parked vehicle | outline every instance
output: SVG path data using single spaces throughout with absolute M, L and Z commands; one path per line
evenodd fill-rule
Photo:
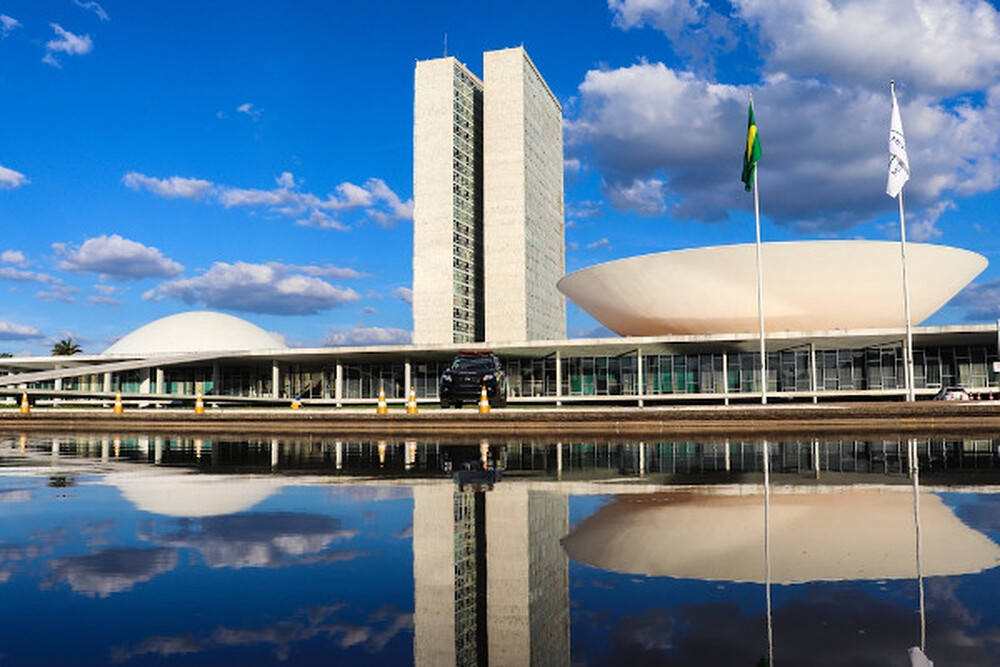
M 971 397 L 968 391 L 962 387 L 958 386 L 953 386 L 951 387 L 944 387 L 935 395 L 934 400 L 970 400 Z
M 500 359 L 491 351 L 460 352 L 453 360 L 450 366 L 442 374 L 439 384 L 439 398 L 442 409 L 453 406 L 460 409 L 465 402 L 477 403 L 480 399 L 483 387 L 485 387 L 490 406 L 502 408 L 506 406 L 507 398 L 507 378 Z

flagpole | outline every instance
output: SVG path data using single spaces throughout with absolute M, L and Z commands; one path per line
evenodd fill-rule
M 905 327 L 904 373 L 907 390 L 906 401 L 911 402 L 915 401 L 913 346 L 912 341 L 912 329 L 906 256 L 906 245 L 905 220 L 902 189 L 901 184 L 897 195 L 899 210 L 902 272 Z M 894 111 L 897 109 L 894 88 L 894 80 L 890 80 L 890 89 Z M 906 164 L 907 173 L 909 168 Z
M 757 171 L 754 168 L 754 201 L 756 236 L 756 267 L 760 344 L 761 368 L 761 404 L 767 404 L 767 388 L 768 384 L 765 339 L 762 275 L 762 251 L 759 206 Z

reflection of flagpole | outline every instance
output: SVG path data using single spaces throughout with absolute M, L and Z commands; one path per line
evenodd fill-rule
M 922 549 L 921 526 L 919 508 L 919 466 L 916 440 L 911 438 L 908 442 L 908 449 L 910 464 L 910 470 L 913 486 L 916 553 L 916 563 L 919 603 L 920 625 L 920 647 L 911 647 L 908 651 L 912 667 L 933 667 L 933 662 L 928 659 L 925 653 L 926 649 L 926 626 L 924 585 L 922 574 Z
M 765 502 L 764 513 L 764 546 L 765 568 L 765 588 L 766 610 L 768 655 L 768 666 L 773 667 L 774 663 L 773 652 L 773 635 L 771 595 L 771 580 L 772 576 L 770 550 L 770 486 L 769 463 L 769 442 L 764 439 L 763 447 L 764 493 Z

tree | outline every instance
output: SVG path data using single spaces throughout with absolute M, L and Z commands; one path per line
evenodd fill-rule
M 53 346 L 51 354 L 54 356 L 68 356 L 83 352 L 80 345 L 72 341 L 72 338 L 67 338 L 59 341 Z

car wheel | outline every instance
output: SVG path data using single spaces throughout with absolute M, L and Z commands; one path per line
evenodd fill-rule
M 443 409 L 448 409 L 449 407 L 449 402 L 443 399 L 440 403 L 440 407 Z
M 491 403 L 491 407 L 498 408 L 504 408 L 507 406 L 507 402 L 506 397 L 496 397 Z
M 455 403 L 454 401 L 454 406 L 456 409 L 460 409 L 462 408 L 462 404 L 460 401 L 456 401 Z

